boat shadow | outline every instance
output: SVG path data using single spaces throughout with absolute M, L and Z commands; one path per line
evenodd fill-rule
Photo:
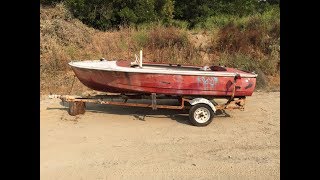
M 182 124 L 188 125 L 192 125 L 193 124 L 189 123 L 188 111 L 186 110 L 182 110 L 162 109 L 152 110 L 151 108 L 141 107 L 130 107 L 122 106 L 110 105 L 102 104 L 86 103 L 86 112 L 90 112 L 107 114 L 118 115 L 127 115 L 133 117 L 133 120 L 146 121 L 146 118 L 150 117 L 157 118 L 167 118 L 175 121 Z M 47 110 L 53 109 L 57 109 L 64 110 L 68 111 L 69 104 L 65 102 L 60 102 L 60 105 L 64 107 L 62 108 L 47 108 Z
M 155 118 L 165 118 L 170 119 L 182 124 L 189 125 L 193 126 L 192 125 L 189 121 L 189 114 L 188 110 L 180 110 L 166 109 L 162 109 L 152 110 L 151 108 L 141 107 L 131 107 L 121 106 L 101 104 L 87 103 L 86 104 L 86 112 L 90 112 L 107 114 L 120 115 L 127 115 L 133 117 L 133 121 L 134 120 L 146 121 L 146 118 L 150 117 Z M 57 109 L 62 110 L 68 111 L 69 105 L 69 103 L 64 102 L 60 102 L 60 105 L 64 107 L 60 108 L 49 108 L 48 106 L 47 110 Z M 224 112 L 218 112 L 217 110 L 217 114 L 214 116 L 223 117 L 230 117 L 230 115 Z

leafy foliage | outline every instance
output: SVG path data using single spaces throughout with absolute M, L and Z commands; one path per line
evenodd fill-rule
M 270 0 L 266 1 L 258 0 L 41 0 L 40 3 L 45 5 L 52 4 L 59 2 L 64 2 L 75 17 L 79 19 L 86 24 L 101 30 L 106 30 L 112 28 L 118 28 L 119 26 L 136 25 L 153 22 L 160 22 L 166 25 L 180 25 L 180 22 L 187 22 L 189 28 L 193 28 L 198 24 L 205 23 L 209 18 L 219 21 L 216 17 L 236 16 L 240 17 L 258 13 L 262 13 L 272 5 L 280 3 L 280 0 Z

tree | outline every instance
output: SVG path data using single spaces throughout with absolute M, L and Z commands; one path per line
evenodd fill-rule
M 204 21 L 211 16 L 224 15 L 230 15 L 243 16 L 258 12 L 263 12 L 271 4 L 279 4 L 281 0 L 265 0 L 268 2 L 260 2 L 257 0 L 40 0 L 40 4 L 53 4 L 59 2 L 64 2 L 74 16 L 86 24 L 95 28 L 102 30 L 117 27 L 124 24 L 133 25 L 152 22 L 155 21 L 161 21 L 165 24 L 172 24 L 172 19 L 187 21 L 191 28 L 198 23 Z
M 170 25 L 171 24 L 174 17 L 173 15 L 174 11 L 174 1 L 172 0 L 157 0 L 155 3 L 155 9 L 160 20 L 161 20 L 165 23 Z
M 136 16 L 137 14 L 138 19 L 138 23 L 151 22 L 155 20 L 157 16 L 156 17 L 155 6 L 155 0 L 137 0 L 134 9 Z

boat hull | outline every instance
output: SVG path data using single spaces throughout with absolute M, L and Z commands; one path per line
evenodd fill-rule
M 146 94 L 153 93 L 171 95 L 213 96 L 217 97 L 222 96 L 231 96 L 233 91 L 234 85 L 236 86 L 234 97 L 251 96 L 254 90 L 256 83 L 256 78 L 248 77 L 242 77 L 241 79 L 237 79 L 235 84 L 233 84 L 235 78 L 231 76 L 222 77 L 224 76 L 215 77 L 217 76 L 184 75 L 174 74 L 137 73 L 135 72 L 127 72 L 111 71 L 73 67 L 72 66 L 73 71 L 81 82 L 86 86 L 94 90 L 106 92 L 121 93 L 141 93 Z

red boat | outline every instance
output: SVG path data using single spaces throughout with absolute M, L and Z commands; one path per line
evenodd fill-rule
M 251 96 L 255 88 L 257 74 L 242 71 L 232 68 L 228 68 L 220 66 L 203 67 L 193 66 L 186 66 L 166 64 L 144 63 L 140 66 L 136 65 L 131 65 L 130 61 L 115 61 L 97 60 L 95 61 L 82 61 L 69 63 L 77 77 L 85 86 L 98 91 L 118 93 L 133 93 L 150 94 L 152 93 L 170 95 L 181 95 L 223 97 L 230 96 L 233 94 L 233 90 L 235 87 L 234 97 Z
M 140 51 L 140 58 L 136 57 L 136 62 L 122 61 L 109 61 L 103 60 L 73 62 L 69 63 L 79 80 L 86 86 L 92 89 L 105 92 L 122 93 L 119 95 L 110 95 L 90 97 L 77 97 L 61 96 L 61 100 L 70 102 L 69 109 L 69 115 L 75 115 L 85 113 L 84 107 L 87 102 L 103 104 L 108 104 L 141 107 L 152 107 L 152 109 L 162 108 L 169 109 L 189 109 L 189 119 L 192 124 L 198 126 L 207 126 L 212 120 L 213 116 L 218 110 L 233 109 L 243 109 L 244 107 L 246 96 L 251 96 L 255 88 L 257 74 L 220 66 L 195 66 L 149 63 L 142 63 L 142 51 Z M 180 106 L 165 105 L 156 103 L 158 98 L 178 99 Z M 144 99 L 149 97 L 152 104 L 126 102 L 129 99 L 138 98 Z M 229 100 L 225 104 L 221 105 L 214 101 L 215 98 L 224 98 Z M 124 101 L 113 101 L 112 98 L 119 98 Z M 104 100 L 110 98 L 112 100 Z

